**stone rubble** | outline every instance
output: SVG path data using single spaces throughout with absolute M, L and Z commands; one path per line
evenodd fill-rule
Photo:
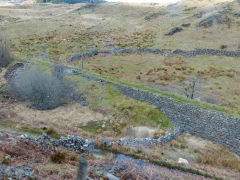
M 15 179 L 19 180 L 27 178 L 25 179 L 34 179 L 33 175 L 32 168 L 31 168 L 27 166 L 20 166 L 16 167 L 6 166 L 1 163 L 0 164 L 0 179 Z
M 181 129 L 175 129 L 175 130 L 171 132 L 164 136 L 160 135 L 159 135 L 157 139 L 151 138 L 134 138 L 126 139 L 122 138 L 116 141 L 112 142 L 112 144 L 129 145 L 135 146 L 138 145 L 142 144 L 143 145 L 152 145 L 160 143 L 165 143 L 169 142 L 177 137 L 183 133 L 183 130 Z
M 26 134 L 20 136 L 20 138 L 26 140 L 24 141 L 30 142 L 34 144 L 47 150 L 53 150 L 54 147 L 62 146 L 68 149 L 74 150 L 75 152 L 88 153 L 92 153 L 94 150 L 95 144 L 94 140 L 85 139 L 80 136 L 71 135 L 67 135 L 67 137 L 60 137 L 60 139 L 58 140 L 53 140 L 46 134 L 44 132 L 42 136 L 38 138 L 34 138 L 30 137 Z

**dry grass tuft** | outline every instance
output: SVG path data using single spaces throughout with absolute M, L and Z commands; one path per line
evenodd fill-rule
M 67 153 L 58 151 L 54 153 L 51 157 L 52 162 L 60 164 L 64 162 L 66 158 L 66 154 Z
M 211 145 L 206 145 L 205 150 L 200 153 L 197 158 L 197 161 L 200 163 L 206 164 L 214 166 L 221 166 L 229 168 L 234 169 L 240 172 L 240 159 L 228 149 L 220 145 L 210 146 Z

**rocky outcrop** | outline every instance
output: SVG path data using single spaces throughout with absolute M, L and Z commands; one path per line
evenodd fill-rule
M 206 28 L 211 27 L 214 23 L 215 22 L 217 24 L 227 24 L 229 27 L 231 23 L 231 19 L 228 17 L 227 12 L 220 12 L 216 14 L 208 17 L 205 19 L 204 19 L 201 21 L 200 22 L 197 27 L 202 27 Z

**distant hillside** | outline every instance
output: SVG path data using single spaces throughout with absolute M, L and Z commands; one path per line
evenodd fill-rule
M 84 3 L 95 3 L 106 2 L 103 0 L 37 0 L 38 2 L 45 3 L 51 2 L 54 3 L 65 3 L 69 4 Z

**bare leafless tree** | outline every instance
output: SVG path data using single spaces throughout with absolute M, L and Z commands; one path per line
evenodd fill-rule
M 200 82 L 200 78 L 201 80 L 200 76 L 196 76 L 196 77 L 189 78 L 188 80 L 183 83 L 182 87 L 182 91 L 185 96 L 190 99 L 194 99 L 197 91 L 198 86 L 199 88 Z

